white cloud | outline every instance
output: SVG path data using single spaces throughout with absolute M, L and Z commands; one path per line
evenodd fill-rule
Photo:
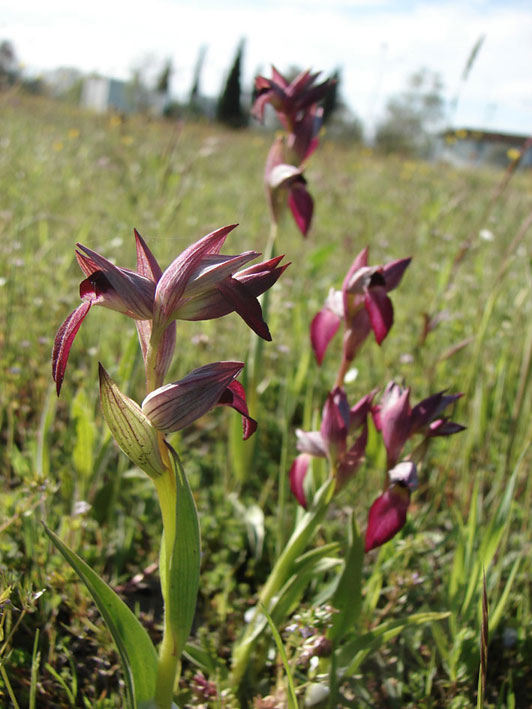
M 20 58 L 29 66 L 47 69 L 67 64 L 124 77 L 147 55 L 155 55 L 161 62 L 170 55 L 175 66 L 174 89 L 184 95 L 190 88 L 194 64 L 201 46 L 208 46 L 201 86 L 206 93 L 217 94 L 240 39 L 246 37 L 245 78 L 248 87 L 256 70 L 268 71 L 272 61 L 282 70 L 291 65 L 308 66 L 328 72 L 343 66 L 343 95 L 363 118 L 381 113 L 387 96 L 402 89 L 408 76 L 423 65 L 442 74 L 449 98 L 456 93 L 468 54 L 481 33 L 487 36 L 467 83 L 462 88 L 456 121 L 479 123 L 485 118 L 488 104 L 497 104 L 492 121 L 504 121 L 504 125 L 492 125 L 509 130 L 532 131 L 531 84 L 529 69 L 532 64 L 532 8 L 525 3 L 447 2 L 443 0 L 402 2 L 359 0 L 263 0 L 247 1 L 163 0 L 119 2 L 93 0 L 90 4 L 65 0 L 18 0 L 3 8 L 0 35 L 13 41 Z

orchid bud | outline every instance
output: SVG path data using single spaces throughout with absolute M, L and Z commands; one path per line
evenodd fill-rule
M 138 404 L 121 392 L 100 363 L 99 367 L 100 385 L 100 398 L 103 415 L 116 442 L 130 460 L 152 478 L 157 478 L 165 473 L 166 469 L 161 456 L 157 431 L 143 412 Z

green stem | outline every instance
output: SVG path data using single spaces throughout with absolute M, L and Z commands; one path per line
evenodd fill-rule
M 232 679 L 232 687 L 237 688 L 240 684 L 249 663 L 252 651 L 260 634 L 260 625 L 263 619 L 259 609 L 262 605 L 271 613 L 270 605 L 274 597 L 281 589 L 290 577 L 295 560 L 302 553 L 324 518 L 335 488 L 335 480 L 331 476 L 318 491 L 315 496 L 312 508 L 304 514 L 275 565 L 259 596 L 255 614 L 253 618 L 248 625 L 241 639 L 235 646 L 233 656 Z
M 160 559 L 160 569 L 161 589 L 165 608 L 163 638 L 160 646 L 157 673 L 155 700 L 158 709 L 170 709 L 173 699 L 174 689 L 180 670 L 180 663 L 177 648 L 177 642 L 171 624 L 168 609 L 170 574 L 170 566 L 176 531 L 176 484 L 170 463 L 168 462 L 167 473 L 154 479 L 161 511 L 163 526 Z M 168 459 L 168 453 L 161 434 L 160 448 Z

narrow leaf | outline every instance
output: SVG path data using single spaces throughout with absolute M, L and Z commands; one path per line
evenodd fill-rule
M 355 518 L 353 514 L 349 528 L 348 549 L 346 555 L 344 567 L 335 593 L 332 599 L 332 605 L 340 611 L 333 617 L 333 623 L 330 633 L 331 639 L 336 640 L 344 636 L 349 629 L 355 624 L 360 613 L 362 602 L 362 569 L 364 557 L 364 541 L 359 532 Z
M 107 584 L 76 554 L 70 549 L 43 523 L 45 532 L 62 555 L 78 575 L 89 591 L 107 625 L 115 642 L 121 660 L 129 706 L 135 709 L 142 703 L 149 703 L 154 698 L 157 669 L 157 653 L 147 633 L 131 610 Z
M 177 453 L 168 445 L 176 481 L 176 512 L 175 539 L 169 563 L 168 578 L 169 595 L 166 599 L 167 607 L 176 642 L 176 651 L 179 657 L 184 649 L 189 636 L 195 612 L 199 583 L 200 561 L 200 533 L 197 509 L 190 487 Z
M 349 663 L 345 671 L 345 676 L 350 676 L 357 672 L 362 662 L 369 653 L 378 649 L 395 637 L 407 627 L 429 623 L 447 618 L 451 614 L 447 612 L 420 612 L 403 619 L 386 621 L 371 631 L 357 637 L 343 646 L 339 652 L 338 661 L 339 666 Z

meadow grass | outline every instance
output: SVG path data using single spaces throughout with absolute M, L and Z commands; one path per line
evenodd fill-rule
M 435 444 L 421 474 L 421 483 L 402 534 L 365 559 L 362 610 L 350 647 L 353 657 L 343 691 L 353 706 L 477 707 L 483 573 L 486 579 L 490 636 L 484 706 L 521 707 L 532 705 L 531 513 L 532 303 L 530 227 L 532 173 L 517 173 L 501 193 L 501 171 L 470 171 L 394 157 L 383 158 L 358 145 L 334 142 L 325 136 L 306 173 L 315 202 L 315 224 L 306 242 L 287 220 L 276 247 L 292 264 L 269 296 L 269 323 L 274 342 L 265 345 L 259 381 L 260 425 L 250 467 L 240 471 L 227 450 L 238 421 L 228 410 L 216 411 L 173 438 L 182 453 L 200 513 L 203 548 L 200 594 L 194 636 L 211 679 L 223 689 L 231 643 L 242 629 L 249 600 L 265 580 L 298 512 L 287 491 L 287 472 L 295 453 L 295 427 L 313 428 L 333 379 L 341 345 L 334 342 L 320 370 L 310 356 L 308 325 L 332 286 L 338 287 L 355 254 L 368 244 L 373 264 L 411 255 L 414 261 L 394 297 L 395 325 L 381 349 L 366 343 L 347 393 L 352 400 L 393 378 L 410 384 L 414 402 L 440 389 L 464 392 L 454 416 L 468 431 Z M 113 645 L 88 595 L 43 534 L 43 520 L 136 608 L 155 642 L 160 638 L 161 611 L 156 566 L 161 522 L 150 482 L 119 453 L 103 423 L 98 404 L 97 361 L 101 361 L 127 394 L 141 400 L 144 386 L 134 324 L 103 308 L 90 315 L 75 342 L 60 400 L 51 383 L 50 352 L 56 328 L 78 303 L 79 272 L 72 248 L 78 240 L 125 266 L 134 267 L 133 227 L 137 228 L 164 267 L 188 244 L 221 225 L 239 222 L 225 250 L 264 249 L 270 229 L 261 176 L 272 136 L 257 129 L 234 133 L 214 125 L 92 115 L 45 99 L 24 97 L 15 91 L 1 96 L 2 127 L 0 161 L 0 355 L 1 359 L 0 634 L 0 699 L 3 705 L 42 707 L 121 707 L 125 698 Z M 169 373 L 175 380 L 197 365 L 220 359 L 244 359 L 251 341 L 245 327 L 234 314 L 223 320 L 178 324 L 179 363 Z M 364 467 L 336 499 L 316 543 L 344 546 L 351 507 L 363 530 L 368 508 L 380 489 L 385 460 L 382 446 L 372 433 Z M 284 676 L 303 687 L 313 679 L 312 670 L 298 663 L 298 645 L 280 630 L 281 653 L 268 655 L 251 697 L 271 695 Z M 326 570 L 304 593 L 298 613 L 312 614 L 331 575 Z M 399 619 L 426 610 L 450 614 L 441 621 L 404 627 Z M 184 704 L 199 705 L 186 688 L 196 670 L 188 660 L 182 678 Z M 238 706 L 228 687 L 226 695 L 212 706 Z M 368 639 L 377 624 L 387 623 L 381 637 Z

